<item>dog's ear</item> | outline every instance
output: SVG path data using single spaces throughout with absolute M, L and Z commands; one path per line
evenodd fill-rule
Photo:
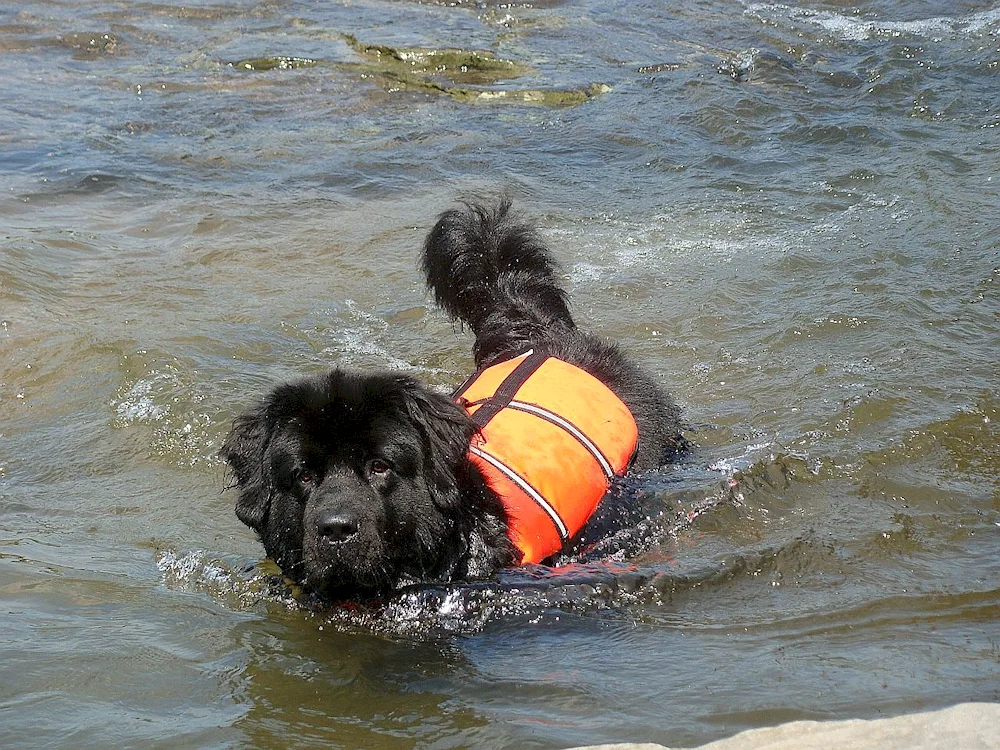
M 238 493 L 235 509 L 237 517 L 248 526 L 259 533 L 264 527 L 270 504 L 271 489 L 265 462 L 265 454 L 271 435 L 270 422 L 265 409 L 261 407 L 237 417 L 220 451 L 220 456 L 230 464 Z
M 457 508 L 461 501 L 460 490 L 457 476 L 462 462 L 467 461 L 467 451 L 476 428 L 464 410 L 448 398 L 429 390 L 415 381 L 408 378 L 403 382 L 407 415 L 420 433 L 424 444 L 425 472 L 435 505 L 442 509 Z

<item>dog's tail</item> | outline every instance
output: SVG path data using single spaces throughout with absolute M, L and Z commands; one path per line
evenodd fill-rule
M 492 206 L 469 203 L 462 209 L 453 209 L 442 214 L 426 239 L 421 265 L 438 305 L 452 316 L 465 322 L 477 336 L 476 350 L 478 362 L 501 349 L 519 345 L 530 345 L 538 339 L 561 330 L 576 328 L 566 302 L 566 294 L 556 279 L 558 267 L 532 226 L 519 221 L 512 215 L 510 200 L 502 199 Z

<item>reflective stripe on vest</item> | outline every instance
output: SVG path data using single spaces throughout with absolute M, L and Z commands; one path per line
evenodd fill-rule
M 531 352 L 482 370 L 455 395 L 480 428 L 469 449 L 469 456 L 504 502 L 510 521 L 509 536 L 522 553 L 522 563 L 540 562 L 559 551 L 565 542 L 582 528 L 606 492 L 613 477 L 624 475 L 636 450 L 638 433 L 634 418 L 622 401 L 603 382 L 576 366 L 543 354 Z

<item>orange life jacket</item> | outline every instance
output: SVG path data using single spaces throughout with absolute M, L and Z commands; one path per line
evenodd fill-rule
M 638 431 L 633 416 L 623 402 L 601 381 L 578 367 L 540 352 L 530 352 L 479 371 L 454 394 L 480 428 L 469 448 L 469 459 L 479 467 L 491 488 L 501 497 L 510 518 L 509 536 L 522 553 L 522 563 L 539 562 L 558 552 L 566 541 L 582 528 L 607 490 L 613 478 L 625 474 L 637 447 Z

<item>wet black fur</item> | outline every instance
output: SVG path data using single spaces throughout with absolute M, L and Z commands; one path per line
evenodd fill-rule
M 519 561 L 519 554 L 507 539 L 504 507 L 465 454 L 475 428 L 460 406 L 408 376 L 388 373 L 361 373 L 340 370 L 278 386 L 254 408 L 237 418 L 220 452 L 231 467 L 237 490 L 236 515 L 260 535 L 266 550 L 287 576 L 323 598 L 356 598 L 383 594 L 410 582 L 482 578 Z M 656 468 L 684 447 L 678 410 L 670 398 L 610 341 L 577 330 L 556 277 L 557 267 L 531 227 L 513 219 L 507 200 L 491 206 L 470 205 L 443 213 L 425 241 L 422 266 L 439 306 L 475 332 L 474 356 L 477 369 L 537 347 L 593 373 L 619 395 L 635 416 L 639 429 L 639 445 L 632 469 Z

